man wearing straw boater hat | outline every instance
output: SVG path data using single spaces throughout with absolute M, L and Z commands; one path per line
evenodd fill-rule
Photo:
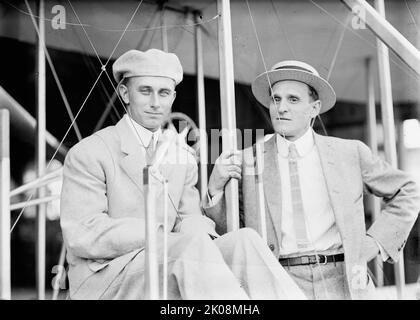
M 367 273 L 367 262 L 380 254 L 384 262 L 397 263 L 420 208 L 419 190 L 410 176 L 376 157 L 365 144 L 356 140 L 347 140 L 318 135 L 311 128 L 315 117 L 331 109 L 336 101 L 336 95 L 330 84 L 320 76 L 312 66 L 300 61 L 283 61 L 274 65 L 271 70 L 258 76 L 251 85 L 255 97 L 264 107 L 268 108 L 275 134 L 266 138 L 262 146 L 263 170 L 262 174 L 266 216 L 267 244 L 275 256 L 310 299 L 366 299 L 375 297 L 373 283 Z M 209 180 L 208 195 L 204 205 L 205 213 L 214 220 L 219 230 L 226 230 L 223 191 L 226 182 L 232 178 L 241 178 L 240 210 L 242 226 L 258 229 L 261 210 L 258 206 L 255 195 L 257 191 L 254 167 L 256 145 L 243 151 L 239 161 L 234 159 L 235 152 L 221 154 Z M 364 190 L 384 199 L 382 212 L 366 232 L 363 203 Z
M 143 52 L 132 49 L 119 57 L 113 65 L 113 75 L 118 84 L 119 93 L 128 111 L 117 124 L 103 129 L 84 139 L 70 150 L 65 160 L 63 185 L 61 201 L 61 226 L 66 247 L 68 251 L 70 299 L 145 299 L 145 193 L 143 187 L 143 168 L 147 165 L 155 165 L 152 154 L 159 152 L 168 140 L 161 127 L 170 112 L 176 94 L 174 88 L 182 81 L 183 71 L 178 56 L 155 49 Z M 163 222 L 164 202 L 168 204 L 168 246 L 167 267 L 168 283 L 167 298 L 172 299 L 261 299 L 304 298 L 303 294 L 287 273 L 278 263 L 257 233 L 250 228 L 218 237 L 214 229 L 214 222 L 203 215 L 200 207 L 199 194 L 196 188 L 198 170 L 192 151 L 183 140 L 170 145 L 163 161 L 158 167 L 160 173 L 168 182 L 168 192 L 167 197 L 161 184 L 152 177 L 150 181 L 156 188 L 156 209 L 155 213 L 159 267 L 159 279 L 162 280 L 163 258 Z M 159 282 L 162 297 L 162 281 Z

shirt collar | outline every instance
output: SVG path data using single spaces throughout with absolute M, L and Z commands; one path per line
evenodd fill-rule
M 142 146 L 146 148 L 149 144 L 152 138 L 153 138 L 153 146 L 155 150 L 156 146 L 156 145 L 161 135 L 161 129 L 160 127 L 157 131 L 153 132 L 149 130 L 137 123 L 134 119 L 130 118 L 128 114 L 125 114 L 124 117 L 136 138 Z
M 312 148 L 314 144 L 313 131 L 311 127 L 305 132 L 306 133 L 295 141 L 290 141 L 284 138 L 280 134 L 276 134 L 276 138 L 277 146 L 279 154 L 283 157 L 288 157 L 289 150 L 289 146 L 291 143 L 295 144 L 297 151 L 299 156 L 302 157 L 309 153 Z

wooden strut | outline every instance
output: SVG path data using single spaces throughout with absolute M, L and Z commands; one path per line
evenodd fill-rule
M 45 174 L 46 164 L 46 79 L 45 56 L 45 5 L 44 0 L 39 0 L 38 5 L 38 12 L 39 35 L 37 45 L 37 70 L 38 74 L 37 85 L 37 128 L 36 159 L 36 166 L 37 176 L 40 177 Z M 45 299 L 45 282 L 46 260 L 46 204 L 41 204 L 37 206 L 36 217 L 36 279 L 37 297 L 40 301 Z M 42 187 L 38 189 L 37 196 L 39 198 L 45 197 L 46 189 Z
M 0 109 L 0 299 L 11 300 L 11 259 L 10 224 L 10 199 L 9 195 L 10 187 L 10 121 L 9 111 L 6 109 Z
M 364 0 L 341 0 L 352 11 L 358 13 L 358 17 L 368 26 L 377 37 L 377 44 L 378 66 L 380 87 L 381 101 L 382 121 L 384 129 L 384 140 L 385 158 L 393 167 L 397 167 L 397 158 L 395 132 L 392 93 L 391 79 L 388 48 L 394 51 L 401 59 L 406 64 L 420 76 L 420 52 L 385 19 L 385 8 L 383 0 L 375 0 L 375 9 Z M 402 254 L 399 262 L 394 265 L 394 272 L 396 281 L 397 295 L 399 299 L 403 298 L 405 282 L 404 269 L 404 259 Z
M 164 191 L 164 219 L 163 232 L 165 233 L 163 239 L 164 267 L 163 274 L 164 272 L 163 284 L 164 290 L 161 295 L 165 300 L 167 297 L 167 265 L 167 256 L 168 252 L 167 247 L 167 232 L 168 208 L 167 204 L 168 196 L 168 187 L 166 179 L 160 173 L 158 169 L 171 145 L 176 142 L 177 138 L 185 139 L 187 128 L 178 135 L 174 133 L 169 138 L 156 152 L 151 165 L 146 166 L 143 170 L 143 182 L 145 194 L 145 227 L 146 231 L 145 252 L 146 257 L 145 262 L 145 275 L 146 283 L 145 285 L 146 299 L 151 300 L 157 300 L 160 298 L 159 289 L 159 274 L 157 238 L 156 204 L 156 198 L 157 194 L 154 180 L 162 183 Z
M 222 125 L 222 137 L 223 151 L 232 150 L 237 150 L 236 131 L 235 91 L 234 90 L 234 72 L 231 23 L 230 4 L 230 0 L 217 0 L 217 8 L 219 16 L 218 23 L 219 62 L 220 86 L 221 111 Z M 227 231 L 234 231 L 239 229 L 239 205 L 238 182 L 236 179 L 231 179 L 225 186 L 226 209 Z
M 367 25 L 370 30 L 408 66 L 418 75 L 420 75 L 420 51 L 413 45 L 395 28 L 385 19 L 385 15 L 371 6 L 364 0 L 341 0 L 349 9 L 355 13 L 358 13 L 358 17 Z M 376 0 L 375 3 L 379 3 Z

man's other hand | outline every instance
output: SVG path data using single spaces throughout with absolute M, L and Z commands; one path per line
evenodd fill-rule
M 220 192 L 222 192 L 227 182 L 232 178 L 240 180 L 241 178 L 241 170 L 242 160 L 240 151 L 231 150 L 223 152 L 216 161 L 211 175 L 209 179 L 208 190 L 209 194 L 211 197 L 215 195 Z

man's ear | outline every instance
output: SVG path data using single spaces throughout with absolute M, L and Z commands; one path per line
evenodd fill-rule
M 317 101 L 313 102 L 311 110 L 311 118 L 315 118 L 318 114 L 319 115 L 321 108 L 321 101 L 319 100 L 315 100 Z
M 121 97 L 125 104 L 129 105 L 129 100 L 128 89 L 126 85 L 124 84 L 120 84 L 118 87 L 119 93 Z
M 176 97 L 176 91 L 173 91 L 173 98 L 172 103 L 173 103 Z

